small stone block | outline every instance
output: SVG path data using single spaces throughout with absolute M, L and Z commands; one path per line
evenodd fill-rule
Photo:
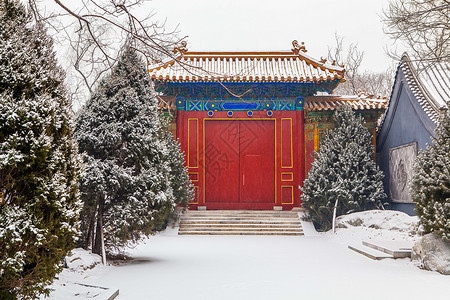
M 197 209 L 199 211 L 206 211 L 207 210 L 206 206 L 198 206 Z
M 283 207 L 281 206 L 274 206 L 273 209 L 275 211 L 282 211 L 283 209 Z
M 291 211 L 299 212 L 303 212 L 305 210 L 303 208 L 299 207 L 294 207 L 294 209 L 293 207 Z

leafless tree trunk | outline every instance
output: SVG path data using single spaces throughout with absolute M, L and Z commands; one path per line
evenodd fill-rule
M 104 243 L 103 238 L 103 216 L 104 198 L 102 197 L 99 201 L 96 222 L 97 222 L 95 234 L 94 243 L 92 247 L 92 252 L 96 254 L 102 255 Z

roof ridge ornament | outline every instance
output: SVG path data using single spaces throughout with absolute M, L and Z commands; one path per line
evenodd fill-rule
M 181 55 L 185 55 L 187 52 L 188 51 L 187 46 L 187 42 L 185 41 L 181 41 L 179 45 L 180 46 L 175 46 L 172 52 L 175 54 L 180 53 Z
M 292 43 L 292 44 L 294 48 L 292 49 L 291 49 L 295 55 L 298 55 L 300 51 L 304 52 L 305 54 L 307 51 L 305 45 L 306 44 L 304 42 L 301 42 L 300 46 L 297 40 L 294 40 Z

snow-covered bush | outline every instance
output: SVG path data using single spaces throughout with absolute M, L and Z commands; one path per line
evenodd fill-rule
M 23 6 L 16 0 L 0 0 L 0 299 L 35 299 L 39 294 L 48 292 L 46 287 L 60 270 L 60 261 L 74 247 L 77 230 L 77 218 L 80 208 L 77 185 L 79 177 L 79 160 L 76 148 L 71 138 L 73 128 L 71 110 L 64 86 L 64 72 L 58 67 L 52 47 L 52 41 L 40 24 L 32 26 L 30 19 Z
M 414 170 L 410 185 L 411 196 L 416 205 L 416 212 L 420 218 L 424 233 L 429 233 L 433 232 L 444 239 L 450 242 L 450 108 L 443 115 L 437 128 L 435 137 L 432 139 L 433 145 L 427 145 L 427 148 L 419 153 L 414 165 Z
M 172 162 L 168 160 L 174 151 L 163 136 L 160 117 L 157 108 L 157 101 L 151 85 L 146 65 L 134 50 L 126 46 L 121 57 L 109 75 L 104 77 L 90 99 L 79 113 L 75 132 L 86 166 L 86 171 L 80 185 L 81 196 L 84 203 L 82 214 L 82 246 L 87 247 L 91 244 L 94 253 L 101 254 L 102 226 L 105 233 L 105 239 L 108 250 L 121 247 L 163 228 L 169 215 L 173 212 L 177 202 L 174 193 L 172 179 L 176 179 L 171 173 Z
M 336 201 L 338 201 L 337 216 L 352 212 L 375 208 L 386 198 L 382 183 L 383 174 L 377 167 L 373 159 L 374 153 L 371 133 L 364 127 L 362 116 L 356 116 L 350 107 L 344 106 L 336 111 L 334 115 L 335 128 L 327 131 L 321 142 L 319 151 L 315 153 L 315 157 L 302 189 L 302 206 L 306 211 L 308 216 L 315 224 L 318 230 L 325 231 L 331 228 L 333 211 Z

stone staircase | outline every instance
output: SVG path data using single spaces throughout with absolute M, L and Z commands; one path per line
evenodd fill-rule
M 362 244 L 356 245 L 349 245 L 348 248 L 367 257 L 372 259 L 377 260 L 388 258 L 402 258 L 411 257 L 411 253 L 414 242 L 412 241 L 363 241 Z
M 299 217 L 297 211 L 260 211 L 248 210 L 244 211 L 240 210 L 212 210 L 208 211 L 187 211 L 181 216 L 178 234 L 181 235 L 304 235 Z

